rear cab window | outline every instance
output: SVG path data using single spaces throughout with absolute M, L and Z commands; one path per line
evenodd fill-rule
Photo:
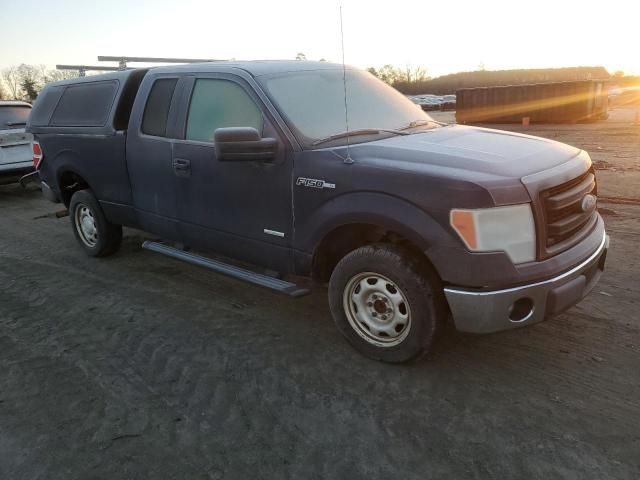
M 191 98 L 187 119 L 186 140 L 212 143 L 214 131 L 219 128 L 228 127 L 252 127 L 262 133 L 264 123 L 261 109 L 244 89 L 233 81 L 218 79 L 201 79 L 196 80 Z
M 28 118 L 31 111 L 30 107 L 26 105 L 22 106 L 18 105 L 0 105 L 0 130 L 20 129 L 25 127 Z
M 142 121 L 141 132 L 147 135 L 163 137 L 167 137 L 167 125 L 171 103 L 178 79 L 176 78 L 157 79 L 153 84 L 146 103 Z

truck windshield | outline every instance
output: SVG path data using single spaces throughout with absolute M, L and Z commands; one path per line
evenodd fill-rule
M 0 106 L 0 130 L 15 129 L 24 128 L 26 124 L 31 108 L 24 106 Z
M 346 131 L 345 114 L 345 100 L 342 68 L 327 70 L 323 69 L 261 76 L 258 79 L 302 144 L 309 148 L 315 144 L 324 143 L 318 141 L 334 136 L 339 136 L 333 142 L 341 144 L 346 143 L 346 135 L 338 135 Z M 350 131 L 369 130 L 376 131 L 368 135 L 349 136 L 351 144 L 375 140 L 392 135 L 388 130 L 403 130 L 435 128 L 440 127 L 427 114 L 398 91 L 366 72 L 349 68 L 346 73 L 346 83 L 348 114 L 348 126 Z

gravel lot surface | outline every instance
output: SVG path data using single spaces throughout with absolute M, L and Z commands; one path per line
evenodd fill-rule
M 35 188 L 25 191 L 16 186 L 0 186 L 0 479 L 241 479 L 254 478 L 543 479 L 638 479 L 640 468 L 640 205 L 601 203 L 611 238 L 608 268 L 594 292 L 580 304 L 559 317 L 529 328 L 483 336 L 464 336 L 448 331 L 431 358 L 406 366 L 389 366 L 360 357 L 339 335 L 329 316 L 325 287 L 316 286 L 312 295 L 296 301 L 141 249 L 142 233 L 128 230 L 121 251 L 108 259 L 88 259 L 73 237 L 68 218 L 54 218 L 59 206 L 46 202 Z M 565 133 L 562 141 L 595 141 L 608 123 L 573 127 L 577 140 Z M 609 169 L 601 185 L 611 198 L 619 186 L 640 193 Z M 613 152 L 606 160 L 613 166 L 627 164 L 615 157 L 617 140 L 606 144 Z M 640 127 L 619 145 L 640 139 Z

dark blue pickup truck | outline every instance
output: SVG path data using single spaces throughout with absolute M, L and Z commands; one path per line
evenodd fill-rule
M 414 103 L 364 71 L 324 62 L 255 61 L 214 63 L 131 70 L 49 84 L 39 96 L 28 122 L 45 196 L 68 207 L 74 234 L 90 256 L 114 254 L 121 242 L 123 225 L 142 229 L 181 247 L 146 241 L 147 248 L 296 296 L 308 291 L 278 277 L 257 271 L 258 267 L 275 272 L 305 276 L 327 283 L 331 312 L 340 331 L 364 355 L 390 362 L 408 361 L 428 351 L 442 323 L 450 318 L 460 332 L 486 333 L 532 324 L 562 311 L 581 300 L 597 282 L 603 269 L 609 240 L 597 208 L 597 184 L 589 154 L 576 148 L 544 139 L 481 128 L 436 123 Z M 252 271 L 195 253 L 214 253 L 257 266 Z

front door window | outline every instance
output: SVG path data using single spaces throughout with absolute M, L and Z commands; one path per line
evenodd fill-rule
M 262 134 L 263 120 L 261 111 L 244 89 L 234 82 L 216 79 L 198 79 L 195 84 L 190 104 L 187 122 L 186 140 L 213 142 L 213 134 L 216 129 L 224 127 L 254 127 Z

